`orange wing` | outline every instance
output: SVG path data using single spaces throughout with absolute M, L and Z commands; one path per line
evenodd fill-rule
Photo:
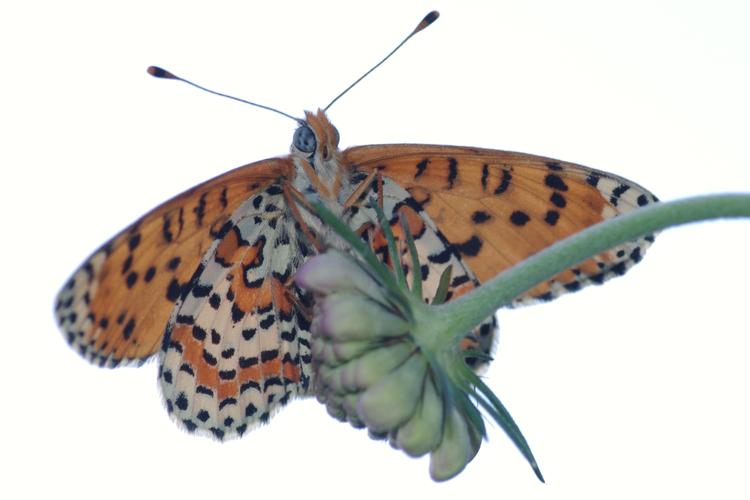
M 277 158 L 262 161 L 240 167 L 201 184 L 160 205 L 117 235 L 95 252 L 73 275 L 57 296 L 55 309 L 56 317 L 69 343 L 84 357 L 103 366 L 115 366 L 124 361 L 144 360 L 156 352 L 175 303 L 193 277 L 202 257 L 234 210 L 247 198 L 273 181 L 290 175 L 292 165 L 289 159 Z
M 376 169 L 408 190 L 482 283 L 555 242 L 606 219 L 659 200 L 649 192 L 631 181 L 583 166 L 528 154 L 463 147 L 417 145 L 381 145 L 350 148 L 344 152 L 344 162 L 355 171 L 371 172 Z M 622 274 L 642 257 L 643 253 L 653 240 L 653 235 L 624 244 L 567 270 L 516 299 L 514 304 L 551 299 L 591 283 L 601 283 L 610 277 Z

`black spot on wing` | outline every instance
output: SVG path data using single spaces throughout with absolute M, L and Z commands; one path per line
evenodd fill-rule
M 275 359 L 279 356 L 279 351 L 276 349 L 272 350 L 269 350 L 261 351 L 260 361 L 263 363 L 274 360 Z
M 220 306 L 221 302 L 221 298 L 220 297 L 217 293 L 213 293 L 209 298 L 209 304 L 214 310 L 218 310 Z
M 218 362 L 218 360 L 210 353 L 205 349 L 203 351 L 203 358 L 205 362 L 211 366 L 216 366 Z
M 170 301 L 175 303 L 180 296 L 181 292 L 181 287 L 178 281 L 173 278 L 169 284 L 166 293 L 166 298 Z
M 568 191 L 568 186 L 561 177 L 555 174 L 548 174 L 545 178 L 545 183 L 547 186 L 560 191 Z
M 503 194 L 508 188 L 512 179 L 512 175 L 508 169 L 502 169 L 502 175 L 501 180 L 494 192 L 495 195 Z
M 247 328 L 249 329 L 244 329 L 242 332 L 242 336 L 244 340 L 248 341 L 252 339 L 255 335 L 257 331 L 255 328 Z
M 530 218 L 525 212 L 517 210 L 511 213 L 510 219 L 511 223 L 517 226 L 523 226 L 529 222 Z
M 213 390 L 207 387 L 202 385 L 198 385 L 196 389 L 196 393 L 203 394 L 204 394 L 212 398 L 214 394 Z
M 193 210 L 196 216 L 196 221 L 198 226 L 203 226 L 203 219 L 205 215 L 206 203 L 206 194 L 208 193 L 204 193 L 200 196 L 198 204 Z
M 479 224 L 484 223 L 491 219 L 491 215 L 487 212 L 486 211 L 478 210 L 473 213 L 471 217 L 473 222 L 476 224 Z
M 176 256 L 170 260 L 167 265 L 167 268 L 172 271 L 176 270 L 179 265 L 182 259 L 178 256 Z
M 133 256 L 132 254 L 129 254 L 125 261 L 124 260 L 121 272 L 122 274 L 126 274 L 130 269 L 132 264 Z
M 219 403 L 219 410 L 220 410 L 226 406 L 231 405 L 237 404 L 237 399 L 232 397 L 228 397 L 224 399 Z M 231 417 L 227 417 L 224 422 L 226 426 L 230 426 L 233 421 Z
M 627 270 L 627 263 L 626 261 L 622 261 L 612 266 L 611 266 L 609 270 L 620 276 L 624 275 Z
M 239 364 L 240 368 L 244 369 L 249 368 L 253 366 L 258 364 L 259 361 L 257 356 L 252 356 L 254 357 L 240 357 L 239 360 Z
M 228 205 L 227 192 L 228 187 L 224 187 L 221 192 L 220 198 L 220 202 L 222 207 L 222 209 L 226 209 Z
M 175 401 L 175 405 L 181 410 L 183 411 L 187 410 L 188 406 L 188 400 L 185 393 L 181 392 Z
M 621 196 L 630 189 L 629 185 L 621 184 L 615 188 L 612 192 L 612 196 L 611 196 L 609 201 L 613 206 L 617 206 Z
M 554 191 L 550 197 L 550 202 L 554 205 L 559 208 L 565 208 L 565 207 L 567 203 L 565 197 L 559 193 L 560 192 Z
M 416 164 L 416 171 L 414 177 L 415 179 L 423 175 L 429 163 L 429 159 L 423 159 L 423 160 Z
M 171 217 L 166 213 L 163 217 L 162 228 L 162 235 L 164 239 L 167 243 L 171 243 L 174 239 L 174 235 L 171 229 Z
M 232 320 L 235 324 L 244 318 L 246 313 L 239 308 L 236 303 L 232 303 L 231 314 Z
M 450 287 L 452 288 L 456 288 L 467 282 L 471 281 L 471 277 L 470 279 L 469 276 L 465 275 L 459 275 L 461 276 L 456 276 L 451 280 Z
M 454 187 L 454 183 L 456 179 L 458 174 L 457 165 L 457 160 L 454 158 L 449 158 L 448 161 L 449 162 L 448 169 L 449 167 L 448 184 L 450 190 Z
M 275 316 L 272 314 L 267 316 L 258 323 L 261 328 L 265 330 L 269 328 L 274 324 L 275 320 Z
M 210 293 L 212 289 L 212 285 L 206 284 L 196 283 L 192 289 L 191 293 L 195 298 L 207 297 Z
M 556 211 L 554 210 L 550 210 L 546 213 L 544 221 L 549 225 L 554 226 L 557 222 L 559 218 L 560 214 Z
M 194 324 L 192 330 L 192 335 L 196 340 L 201 341 L 205 340 L 207 333 L 204 329 L 199 326 Z
M 590 185 L 594 187 L 597 187 L 600 180 L 600 176 L 598 174 L 592 173 L 586 178 L 586 182 Z
M 90 283 L 93 281 L 94 275 L 94 271 L 93 266 L 90 262 L 86 262 L 83 266 L 82 268 L 86 274 L 88 282 Z
M 477 256 L 482 246 L 482 241 L 477 235 L 473 235 L 470 239 L 462 243 L 453 244 L 453 248 L 459 253 L 463 255 L 470 256 Z
M 139 233 L 134 233 L 129 239 L 128 243 L 129 249 L 131 252 L 135 250 L 137 248 L 141 241 L 141 234 Z
M 131 338 L 133 331 L 135 327 L 135 321 L 132 317 L 127 323 L 123 329 L 122 333 L 123 339 L 127 341 Z
M 433 263 L 442 264 L 446 263 L 450 260 L 452 253 L 450 248 L 444 248 L 441 252 L 434 254 L 428 256 L 428 260 Z

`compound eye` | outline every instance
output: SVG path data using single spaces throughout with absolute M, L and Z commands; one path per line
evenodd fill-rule
M 335 126 L 332 126 L 334 134 L 334 145 L 338 146 L 340 138 L 339 132 Z
M 316 138 L 311 128 L 306 125 L 302 125 L 296 129 L 293 139 L 293 145 L 299 150 L 305 153 L 313 153 L 316 148 Z

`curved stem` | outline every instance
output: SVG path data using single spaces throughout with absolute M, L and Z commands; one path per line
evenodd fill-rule
M 501 307 L 508 304 L 515 298 L 538 284 L 587 259 L 624 242 L 673 226 L 710 219 L 750 217 L 750 194 L 723 194 L 702 196 L 655 204 L 593 226 L 556 243 L 510 268 L 472 292 L 439 306 L 432 306 L 429 322 L 439 327 L 434 333 L 440 332 L 441 341 L 451 340 L 457 342 L 468 332 Z

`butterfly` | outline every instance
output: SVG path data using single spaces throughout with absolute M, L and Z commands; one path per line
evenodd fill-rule
M 289 155 L 248 164 L 202 183 L 156 207 L 95 251 L 74 273 L 56 297 L 55 316 L 68 343 L 86 359 L 103 367 L 138 364 L 158 355 L 158 380 L 169 414 L 183 428 L 222 439 L 237 436 L 264 422 L 294 397 L 314 394 L 310 332 L 314 299 L 294 283 L 294 274 L 306 259 L 341 242 L 317 217 L 313 203 L 322 202 L 387 260 L 387 243 L 370 200 L 375 199 L 387 216 L 397 240 L 405 237 L 400 220 L 405 220 L 416 245 L 420 267 L 406 272 L 422 274 L 425 300 L 434 298 L 442 273 L 451 268 L 448 300 L 466 293 L 529 256 L 589 226 L 658 201 L 652 193 L 625 178 L 579 165 L 528 154 L 466 147 L 405 144 L 360 146 L 339 150 L 339 134 L 322 109 L 298 120 Z M 542 302 L 622 274 L 641 259 L 654 238 L 649 235 L 616 247 L 563 272 L 516 298 L 510 306 Z M 462 347 L 491 352 L 497 322 L 492 316 L 465 337 Z M 155 76 L 180 79 L 162 69 L 153 68 Z M 432 12 L 421 24 L 438 16 Z

